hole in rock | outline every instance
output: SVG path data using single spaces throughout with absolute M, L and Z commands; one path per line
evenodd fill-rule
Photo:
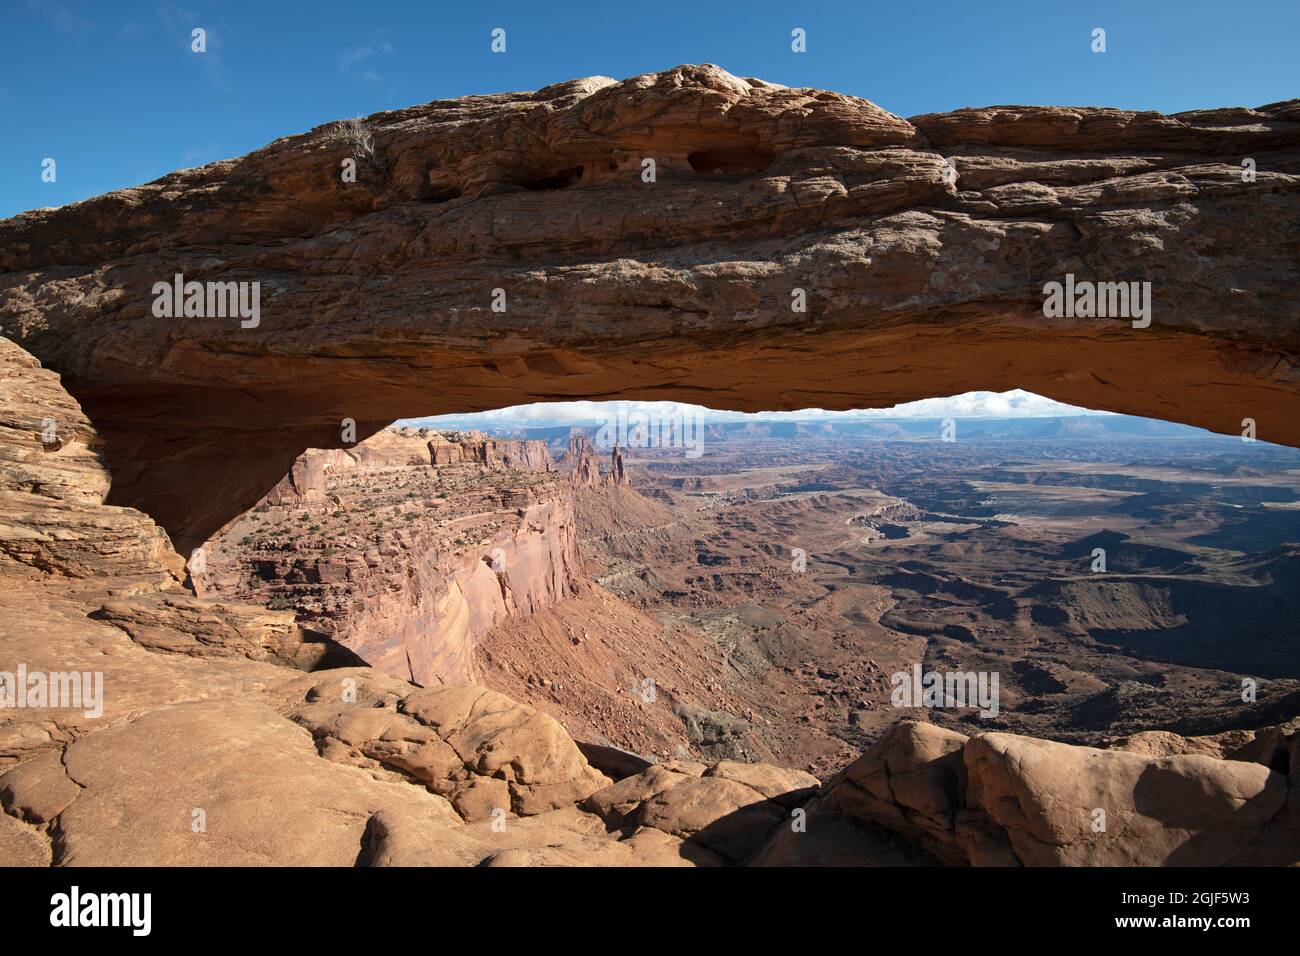
M 769 168 L 775 160 L 775 152 L 755 147 L 744 147 L 740 148 L 718 148 L 689 153 L 688 161 L 693 170 L 701 173 L 710 174 L 750 175 L 762 172 Z
M 582 177 L 584 170 L 583 165 L 558 171 L 552 174 L 522 181 L 520 185 L 531 191 L 545 191 L 566 188 L 578 182 Z
M 331 638 L 380 669 L 424 683 L 481 683 L 553 715 L 576 737 L 659 758 L 761 760 L 829 775 L 900 720 L 912 716 L 968 733 L 995 729 L 1088 745 L 1146 729 L 1201 735 L 1269 722 L 1277 705 L 1243 705 L 1224 692 L 1245 678 L 1269 680 L 1272 701 L 1299 700 L 1300 451 L 1159 421 L 1091 412 L 1020 393 L 962 395 L 879 411 L 736 413 L 663 402 L 555 403 L 401 421 L 345 448 L 305 451 L 258 505 L 229 523 L 204 545 L 205 567 L 192 575 L 200 594 L 295 611 L 300 625 Z M 915 677 L 948 681 L 936 707 L 896 697 Z
M 422 193 L 420 198 L 425 202 L 432 204 L 446 202 L 459 198 L 463 195 L 459 189 L 451 187 L 440 188 L 426 187 Z

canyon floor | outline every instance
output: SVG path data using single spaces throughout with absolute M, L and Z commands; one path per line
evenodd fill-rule
M 690 752 L 716 757 L 769 760 L 828 776 L 912 711 L 891 706 L 892 676 L 920 663 L 925 671 L 997 672 L 1000 680 L 1000 712 L 982 717 L 975 708 L 928 709 L 927 719 L 966 733 L 997 729 L 1087 745 L 1145 729 L 1201 734 L 1286 720 L 1300 704 L 1300 634 L 1297 630 L 1295 578 L 1300 547 L 1300 453 L 1118 418 L 990 425 L 965 442 L 941 443 L 937 421 L 888 438 L 766 424 L 718 430 L 699 459 L 670 448 L 630 452 L 632 488 L 579 490 L 577 508 L 584 563 L 595 586 L 579 600 L 494 629 L 479 647 L 490 683 L 555 714 L 566 725 L 633 749 L 647 736 L 629 717 L 646 709 L 627 705 L 649 677 L 686 726 Z M 578 628 L 612 636 L 594 638 L 606 656 L 586 661 L 563 637 Z M 1257 699 L 1243 703 L 1243 680 L 1256 682 Z M 681 657 L 699 662 L 696 674 L 682 671 Z M 604 676 L 593 663 L 612 655 Z

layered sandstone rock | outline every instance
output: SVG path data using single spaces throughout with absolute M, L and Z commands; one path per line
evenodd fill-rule
M 576 488 L 627 487 L 631 484 L 627 475 L 622 450 L 617 445 L 612 448 L 608 472 L 601 471 L 595 446 L 585 433 L 576 430 L 570 434 L 563 464 L 571 484 Z
M 545 443 L 539 440 L 499 440 L 478 432 L 443 432 L 395 427 L 384 429 L 352 447 L 336 450 L 312 449 L 297 458 L 289 470 L 264 497 L 263 503 L 276 505 L 319 504 L 326 501 L 330 475 L 379 476 L 399 469 L 466 464 L 478 464 L 491 471 L 514 470 L 546 472 L 555 470 Z
M 100 459 L 103 444 L 81 410 L 56 377 L 16 344 L 0 337 L 0 503 L 0 569 L 6 578 L 40 580 L 50 576 L 67 579 L 69 588 L 89 579 L 113 579 L 121 588 L 152 587 L 175 582 L 184 564 L 171 548 L 165 534 L 148 517 L 130 509 L 102 507 L 111 480 Z
M 14 865 L 277 865 L 585 863 L 681 865 L 680 840 L 662 833 L 610 834 L 598 816 L 576 810 L 576 802 L 607 784 L 553 720 L 481 688 L 420 689 L 368 667 L 347 667 L 294 643 L 315 644 L 283 611 L 197 598 L 179 585 L 180 559 L 146 515 L 101 503 L 109 478 L 96 452 L 100 443 L 56 377 L 11 343 L 0 339 L 0 376 L 6 383 L 0 430 L 0 499 L 7 543 L 0 564 L 0 672 L 102 674 L 101 713 L 65 706 L 13 706 L 14 688 L 6 682 L 0 726 L 0 858 Z M 57 417 L 62 444 L 42 440 L 45 417 Z M 327 667 L 322 675 L 304 675 L 303 667 Z M 134 536 L 134 551 L 117 543 Z
M 362 663 L 362 659 L 323 634 L 300 627 L 293 612 L 269 610 L 258 606 L 207 600 L 169 590 L 108 602 L 90 616 L 124 630 L 138 645 L 160 652 L 185 654 L 198 657 L 244 657 L 250 660 L 271 661 L 306 671 Z
M 386 429 L 348 450 L 308 450 L 261 503 L 204 546 L 201 570 L 191 569 L 199 594 L 293 609 L 304 623 L 352 650 L 373 666 L 421 684 L 472 683 L 479 677 L 473 654 L 479 638 L 510 617 L 532 614 L 565 599 L 575 589 L 580 570 L 572 497 L 541 441 L 498 441 L 479 434 L 443 435 L 422 430 Z
M 1294 760 L 1299 739 L 1294 726 L 1208 738 L 1184 738 L 1162 732 L 1160 745 L 1126 739 L 1110 749 L 1080 747 L 997 732 L 969 737 L 931 725 L 907 721 L 898 725 L 834 780 L 809 808 L 810 815 L 835 816 L 888 828 L 943 861 L 954 864 L 1055 866 L 1288 865 L 1300 862 L 1300 778 Z M 771 847 L 768 859 L 779 862 L 789 847 Z
M 379 114 L 364 121 L 379 157 L 353 184 L 339 181 L 350 144 L 334 124 L 280 139 L 259 151 L 60 209 L 33 211 L 0 224 L 0 328 L 62 374 L 103 435 L 114 474 L 113 501 L 141 508 L 161 523 L 185 553 L 262 497 L 305 447 L 338 447 L 341 421 L 354 418 L 363 436 L 398 418 L 569 398 L 668 398 L 742 410 L 871 407 L 966 390 L 1023 388 L 1077 405 L 1177 420 L 1235 434 L 1252 418 L 1261 439 L 1300 444 L 1297 359 L 1300 323 L 1300 109 L 1296 101 L 1168 115 L 1078 107 L 991 107 L 903 120 L 859 98 L 738 78 L 715 66 L 685 66 L 620 81 L 587 77 L 528 93 L 472 97 Z M 1044 285 L 1072 275 L 1090 282 L 1151 282 L 1152 325 L 1135 329 L 1129 316 L 1044 318 Z M 261 282 L 258 326 L 232 318 L 155 318 L 153 286 L 181 274 L 191 282 Z M 644 159 L 655 160 L 655 181 L 643 180 Z

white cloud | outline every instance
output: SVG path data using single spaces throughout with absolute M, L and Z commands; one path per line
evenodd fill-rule
M 921 418 L 951 417 L 958 418 L 1018 418 L 1067 416 L 1109 413 L 1069 405 L 1020 389 L 1006 392 L 977 391 L 944 398 L 931 398 L 896 406 L 888 409 L 863 413 L 858 417 Z
M 599 422 L 616 413 L 623 404 L 629 414 L 671 415 L 679 409 L 688 413 L 699 411 L 709 420 L 730 421 L 759 418 L 771 420 L 815 420 L 901 418 L 1022 418 L 1109 414 L 1068 405 L 1022 390 L 1007 392 L 971 392 L 944 398 L 931 398 L 883 409 L 840 411 L 805 409 L 799 411 L 747 413 L 709 409 L 701 406 L 670 402 L 601 402 L 583 401 L 535 403 L 474 414 L 448 415 L 408 420 L 409 424 L 419 424 L 466 427 L 517 425 L 578 424 Z
M 393 55 L 393 46 L 388 41 L 373 41 L 345 50 L 339 57 L 339 68 L 342 73 L 370 86 L 381 86 L 384 82 L 384 78 L 378 70 L 367 62 Z M 389 95 L 393 92 L 390 86 Z
M 340 69 L 345 71 L 359 62 L 377 55 L 387 55 L 392 53 L 392 46 L 386 42 L 379 43 L 369 43 L 344 51 L 340 57 Z
M 204 165 L 217 158 L 218 148 L 214 144 L 202 147 L 195 147 L 188 150 L 183 154 L 180 160 L 179 168 L 186 169 Z

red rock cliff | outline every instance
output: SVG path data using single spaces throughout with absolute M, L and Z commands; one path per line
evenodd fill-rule
M 312 450 L 304 453 L 264 500 L 209 542 L 195 583 L 202 592 L 298 610 L 302 620 L 335 638 L 380 669 L 422 684 L 475 681 L 472 651 L 478 638 L 506 618 L 532 613 L 564 599 L 575 587 L 580 564 L 571 491 L 558 476 L 542 441 L 497 441 L 474 433 L 455 435 L 388 428 L 350 450 Z

